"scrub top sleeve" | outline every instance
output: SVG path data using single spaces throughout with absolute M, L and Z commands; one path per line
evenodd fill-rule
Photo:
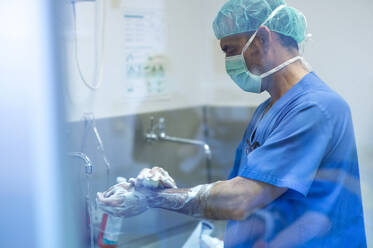
M 316 173 L 328 149 L 332 133 L 332 126 L 327 113 L 315 104 L 310 106 L 299 107 L 291 111 L 284 117 L 262 145 L 241 160 L 241 169 L 238 176 L 255 180 L 270 184 L 279 187 L 288 188 L 306 196 L 313 181 Z

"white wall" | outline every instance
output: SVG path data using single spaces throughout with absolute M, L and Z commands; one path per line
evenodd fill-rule
M 79 120 L 84 112 L 93 112 L 99 118 L 139 113 L 201 105 L 205 99 L 200 89 L 200 69 L 202 67 L 200 59 L 201 49 L 199 38 L 203 36 L 203 30 L 199 28 L 200 23 L 201 11 L 198 0 L 185 2 L 170 0 L 166 0 L 167 27 L 168 31 L 166 56 L 168 61 L 168 77 L 169 97 L 162 101 L 131 99 L 125 97 L 124 67 L 125 67 L 123 47 L 124 39 L 124 25 L 119 0 L 106 0 L 105 56 L 102 87 L 96 91 L 89 90 L 79 78 L 75 62 L 72 22 L 72 14 L 70 18 L 70 26 L 68 36 L 70 75 L 69 86 L 66 92 L 69 111 L 69 120 Z M 79 56 L 84 74 L 90 79 L 94 68 L 93 43 L 93 24 L 94 3 L 78 3 L 77 7 L 78 21 L 78 34 Z M 102 6 L 102 0 L 97 2 Z
M 103 77 L 103 85 L 98 91 L 91 91 L 83 83 L 78 75 L 74 53 L 74 48 L 72 22 L 72 15 L 70 15 L 69 28 L 67 33 L 69 53 L 70 78 L 66 92 L 66 100 L 69 110 L 69 120 L 79 120 L 84 112 L 93 112 L 99 118 L 170 109 L 198 106 L 204 104 L 237 105 L 249 104 L 256 105 L 263 96 L 248 95 L 242 92 L 231 82 L 224 69 L 224 60 L 217 41 L 214 37 L 211 26 L 211 22 L 219 6 L 208 1 L 193 0 L 185 1 L 166 0 L 167 20 L 168 35 L 167 40 L 168 45 L 166 53 L 168 61 L 168 84 L 170 91 L 168 99 L 162 101 L 136 100 L 130 100 L 124 96 L 123 68 L 125 67 L 123 50 L 124 30 L 119 0 L 106 0 L 105 51 Z M 90 3 L 77 3 L 79 58 L 83 72 L 89 80 L 91 80 L 94 66 L 94 50 L 93 43 L 94 35 L 93 22 L 94 4 Z M 103 0 L 98 0 L 99 6 L 102 6 Z M 205 15 L 207 10 L 210 15 Z

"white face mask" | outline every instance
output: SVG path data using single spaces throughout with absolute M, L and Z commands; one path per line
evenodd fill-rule
M 225 61 L 226 67 L 227 72 L 235 83 L 243 90 L 248 92 L 257 93 L 262 93 L 262 82 L 263 78 L 267 77 L 281 70 L 285 67 L 299 60 L 303 57 L 297 56 L 289 60 L 269 71 L 260 75 L 256 75 L 250 72 L 247 67 L 244 57 L 244 54 L 251 44 L 256 36 L 257 30 L 249 40 L 244 47 L 240 55 L 226 57 Z M 266 23 L 275 16 L 278 11 L 285 7 L 285 5 L 281 5 L 273 11 L 269 17 L 265 21 L 261 26 Z

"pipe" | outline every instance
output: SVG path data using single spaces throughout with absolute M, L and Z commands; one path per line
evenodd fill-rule
M 94 248 L 94 241 L 93 220 L 93 212 L 90 194 L 91 190 L 91 186 L 90 177 L 92 175 L 93 171 L 93 166 L 89 157 L 85 154 L 81 152 L 71 152 L 67 154 L 67 155 L 74 158 L 78 158 L 84 161 L 85 165 L 85 171 L 87 183 L 87 190 L 86 201 L 88 212 L 89 217 L 90 233 L 90 248 Z
M 183 138 L 173 137 L 167 135 L 163 132 L 164 133 L 160 133 L 160 134 L 158 137 L 160 141 L 165 141 L 182 144 L 194 145 L 199 146 L 203 148 L 205 153 L 208 158 L 211 158 L 211 151 L 210 146 L 206 143 L 202 141 L 196 140 L 187 139 Z
M 210 146 L 205 142 L 204 141 L 188 139 L 169 136 L 166 134 L 165 129 L 165 123 L 164 125 L 165 119 L 160 117 L 158 125 L 154 125 L 154 119 L 155 118 L 151 117 L 151 126 L 147 133 L 145 133 L 145 139 L 150 142 L 154 141 L 169 142 L 170 142 L 189 145 L 193 145 L 197 146 L 202 147 L 206 156 L 206 157 L 207 180 L 209 184 L 212 180 L 211 171 L 211 166 L 212 154 Z M 155 131 L 158 127 L 158 133 Z
M 71 152 L 67 154 L 69 155 L 68 156 L 76 158 L 78 158 L 84 161 L 85 165 L 85 171 L 86 175 L 92 175 L 93 171 L 93 166 L 90 159 L 86 154 L 79 152 Z

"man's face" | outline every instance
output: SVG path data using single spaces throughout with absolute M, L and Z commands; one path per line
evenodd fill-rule
M 241 54 L 242 51 L 244 47 L 250 38 L 252 34 L 237 34 L 231 36 L 225 37 L 221 39 L 220 44 L 222 50 L 225 54 L 226 57 L 229 57 Z M 259 56 L 258 50 L 256 46 L 257 39 L 255 38 L 248 48 L 245 50 L 244 55 L 245 61 L 248 69 L 253 72 L 257 70 L 257 68 L 261 65 L 258 63 L 262 60 Z
M 226 57 L 234 56 L 237 55 L 241 54 L 243 48 L 247 42 L 248 40 L 248 36 L 243 34 L 236 34 L 238 35 L 234 35 L 222 38 L 220 42 L 220 45 L 223 52 L 225 53 Z

